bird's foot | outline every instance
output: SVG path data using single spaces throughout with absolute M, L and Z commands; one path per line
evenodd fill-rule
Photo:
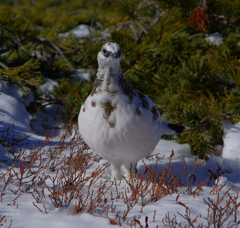
M 112 181 L 116 180 L 120 180 L 122 179 L 121 170 L 121 165 L 115 164 L 111 164 L 111 179 Z

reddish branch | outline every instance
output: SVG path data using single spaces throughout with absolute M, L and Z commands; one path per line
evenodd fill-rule
M 194 9 L 192 14 L 188 20 L 187 21 L 188 24 L 196 30 L 204 30 L 210 26 L 210 22 L 206 13 L 205 12 L 207 8 L 203 1 L 201 2 L 198 7 Z

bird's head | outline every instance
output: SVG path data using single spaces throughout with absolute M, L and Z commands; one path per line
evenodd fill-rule
M 98 54 L 98 62 L 99 66 L 106 67 L 112 67 L 120 64 L 121 58 L 122 60 L 121 50 L 120 46 L 116 43 L 114 43 L 108 42 L 102 46 L 101 50 Z

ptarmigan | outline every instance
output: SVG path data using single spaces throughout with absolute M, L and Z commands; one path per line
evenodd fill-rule
M 150 154 L 159 141 L 162 134 L 172 134 L 176 133 L 172 128 L 175 126 L 161 121 L 160 115 L 150 98 L 138 91 L 133 89 L 122 74 L 120 66 L 120 62 L 122 58 L 120 45 L 109 42 L 102 46 L 97 58 L 99 67 L 94 87 L 91 93 L 81 108 L 78 120 L 79 122 L 79 129 L 82 137 L 92 150 L 111 163 L 111 180 L 117 179 L 121 179 L 121 165 L 125 166 L 126 170 L 125 176 L 130 176 L 130 170 L 134 170 L 139 160 L 144 157 Z

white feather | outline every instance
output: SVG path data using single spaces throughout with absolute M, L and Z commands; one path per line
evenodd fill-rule
M 130 176 L 130 167 L 133 170 L 139 160 L 144 157 L 150 154 L 159 141 L 161 136 L 165 130 L 166 126 L 162 126 L 161 118 L 153 103 L 150 98 L 132 89 L 131 85 L 128 84 L 122 73 L 120 66 L 121 57 L 120 46 L 114 43 L 106 43 L 102 48 L 98 55 L 98 63 L 99 65 L 95 87 L 81 108 L 79 116 L 79 126 L 80 132 L 87 145 L 102 157 L 111 163 L 111 179 L 121 179 L 121 165 L 125 166 L 127 171 L 126 176 Z

